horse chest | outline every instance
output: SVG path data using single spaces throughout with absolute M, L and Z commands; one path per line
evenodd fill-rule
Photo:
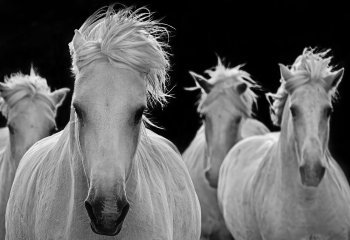
M 335 209 L 333 204 L 326 198 L 312 204 L 300 204 L 297 200 L 283 201 L 277 197 L 273 197 L 264 207 L 261 213 L 260 225 L 261 235 L 266 239 L 276 240 L 293 239 L 309 239 L 308 237 L 313 235 L 323 237 L 326 239 L 346 239 L 350 225 L 346 221 L 343 214 Z
M 143 206 L 134 206 L 132 210 L 128 214 L 118 239 L 140 239 L 142 235 L 146 239 L 172 239 L 172 227 L 170 227 L 169 216 L 169 212 L 167 215 L 166 211 L 162 214 L 160 213 L 164 210 L 164 206 L 160 205 L 155 208 L 157 206 L 147 208 L 146 204 Z
M 159 179 L 152 179 L 158 181 L 151 181 L 141 178 L 138 183 L 138 188 L 135 188 L 135 191 L 130 191 L 128 196 L 132 205 L 123 225 L 123 228 L 120 234 L 120 239 L 140 239 L 140 235 L 146 239 L 173 239 L 173 221 L 175 213 L 173 211 L 175 202 L 173 194 L 177 194 L 174 192 L 169 192 L 165 183 Z M 129 186 L 130 190 L 133 188 Z

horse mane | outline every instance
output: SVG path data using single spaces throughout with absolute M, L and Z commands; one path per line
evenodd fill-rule
M 330 65 L 331 60 L 333 56 L 326 57 L 330 50 L 321 51 L 317 53 L 315 52 L 316 50 L 312 48 L 305 48 L 300 56 L 298 56 L 293 64 L 289 69 L 292 74 L 292 77 L 288 79 L 283 79 L 283 76 L 280 81 L 282 83 L 275 94 L 270 93 L 266 96 L 271 96 L 274 102 L 270 103 L 270 107 L 271 117 L 273 122 L 276 126 L 280 126 L 282 120 L 283 110 L 288 97 L 295 89 L 303 85 L 310 83 L 315 83 L 320 85 L 324 87 L 329 96 L 332 100 L 336 95 L 336 88 L 332 89 L 329 92 L 326 88 L 327 84 L 326 81 L 328 76 L 330 76 L 333 72 L 334 66 Z
M 0 110 L 2 114 L 6 117 L 8 117 L 8 114 L 11 108 L 22 99 L 27 98 L 34 99 L 39 98 L 43 100 L 48 103 L 52 110 L 56 107 L 53 101 L 49 96 L 50 92 L 50 88 L 47 84 L 46 79 L 39 76 L 31 66 L 30 75 L 26 75 L 20 72 L 16 73 L 10 75 L 10 77 L 6 76 L 4 78 L 4 84 L 1 85 L 0 94 L 1 97 L 0 102 Z M 8 122 L 11 120 L 7 118 Z
M 247 116 L 251 116 L 252 112 L 252 107 L 257 101 L 257 95 L 251 90 L 260 86 L 251 78 L 250 74 L 245 71 L 241 70 L 243 64 L 237 66 L 232 68 L 225 67 L 219 57 L 218 60 L 218 64 L 214 68 L 206 70 L 205 73 L 210 77 L 207 80 L 204 76 L 198 75 L 200 77 L 212 84 L 214 86 L 213 90 L 218 94 L 221 94 L 223 90 L 235 87 L 239 84 L 244 83 L 248 85 L 247 89 L 240 97 L 244 106 L 243 105 L 243 110 Z M 200 99 L 198 103 L 198 112 L 201 112 L 204 103 L 207 99 L 211 92 L 208 94 L 202 91 Z M 191 89 L 199 89 L 200 87 L 198 86 Z M 213 96 L 211 100 L 213 100 L 217 97 Z
M 69 44 L 72 58 L 72 70 L 76 77 L 83 67 L 96 60 L 101 59 L 105 59 L 111 63 L 115 62 L 124 64 L 144 74 L 147 85 L 147 93 L 148 101 L 151 105 L 157 103 L 164 105 L 167 101 L 166 85 L 168 77 L 167 72 L 169 68 L 169 59 L 167 51 L 168 45 L 162 38 L 168 37 L 168 32 L 166 25 L 152 19 L 152 14 L 145 6 L 134 11 L 130 8 L 120 9 L 116 12 L 113 4 L 112 6 L 101 8 L 88 18 L 78 31 L 82 35 L 83 43 L 76 49 L 73 45 L 73 41 Z

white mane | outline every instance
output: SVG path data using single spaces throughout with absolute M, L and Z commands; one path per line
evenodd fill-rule
M 70 46 L 72 61 L 72 66 L 73 72 L 76 76 L 82 68 L 93 61 L 100 59 L 106 59 L 110 62 L 116 62 L 125 64 L 145 75 L 147 86 L 148 99 L 151 104 L 155 103 L 166 104 L 166 87 L 167 73 L 169 66 L 168 53 L 164 50 L 169 46 L 162 41 L 164 36 L 168 36 L 168 32 L 164 25 L 152 19 L 152 14 L 145 8 L 141 8 L 134 11 L 130 8 L 122 9 L 115 12 L 112 5 L 111 7 L 101 9 L 96 12 L 83 24 L 79 30 L 84 42 L 76 49 L 71 41 Z
M 326 88 L 327 84 L 328 77 L 334 74 L 334 67 L 330 64 L 332 57 L 326 57 L 326 56 L 330 50 L 322 51 L 324 52 L 315 53 L 315 49 L 309 48 L 305 48 L 302 54 L 298 57 L 290 68 L 290 72 L 292 73 L 292 77 L 288 79 L 281 78 L 281 84 L 276 94 L 268 94 L 268 96 L 271 96 L 274 100 L 270 107 L 271 111 L 271 117 L 275 125 L 279 126 L 281 122 L 284 106 L 289 94 L 293 92 L 297 88 L 301 86 L 311 82 L 319 84 Z M 331 99 L 336 95 L 336 88 L 329 91 L 326 89 Z
M 239 65 L 232 68 L 228 68 L 223 65 L 219 57 L 218 60 L 218 65 L 213 69 L 209 69 L 204 72 L 211 78 L 207 79 L 200 75 L 196 74 L 195 77 L 199 77 L 208 82 L 214 85 L 213 92 L 215 91 L 216 95 L 218 94 L 222 94 L 222 91 L 235 87 L 239 84 L 243 83 L 247 84 L 248 88 L 240 97 L 242 101 L 243 105 L 242 107 L 244 112 L 249 116 L 252 114 L 252 109 L 253 103 L 256 103 L 257 99 L 257 95 L 251 90 L 254 88 L 259 88 L 259 86 L 250 76 L 250 74 L 240 69 L 244 65 Z M 210 101 L 216 99 L 215 94 L 202 92 L 201 98 L 199 102 L 198 108 L 198 112 L 201 112 L 204 102 L 208 103 L 208 99 Z M 198 86 L 192 89 L 199 89 L 200 87 Z M 237 93 L 232 93 L 232 95 L 237 95 Z

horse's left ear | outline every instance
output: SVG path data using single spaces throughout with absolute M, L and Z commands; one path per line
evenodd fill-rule
M 324 79 L 327 84 L 329 84 L 329 90 L 336 89 L 341 81 L 343 77 L 344 73 L 344 68 L 341 68 L 341 69 L 335 72 L 334 72 L 328 76 Z
M 199 86 L 202 90 L 203 91 L 208 94 L 213 88 L 215 86 L 208 81 L 202 76 L 194 72 L 190 71 L 189 72 L 191 76 L 192 76 L 195 81 L 197 86 Z
M 30 74 L 30 76 L 35 76 L 36 74 L 36 72 L 34 68 L 33 63 L 31 63 Z
M 63 102 L 67 94 L 70 90 L 69 88 L 62 88 L 60 89 L 53 91 L 55 92 L 50 93 L 51 97 L 55 104 L 56 108 L 57 108 L 62 105 Z

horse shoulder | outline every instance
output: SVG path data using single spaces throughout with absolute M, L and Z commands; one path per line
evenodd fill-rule
M 40 225 L 40 221 L 44 217 L 37 213 L 44 212 L 41 208 L 46 207 L 42 205 L 43 198 L 45 198 L 46 190 L 51 188 L 51 182 L 48 176 L 51 176 L 55 165 L 54 159 L 49 157 L 50 152 L 61 135 L 61 133 L 56 134 L 43 139 L 34 144 L 26 153 L 23 157 L 18 167 L 11 191 L 6 214 L 6 223 L 7 229 L 10 229 L 10 239 L 17 239 L 18 234 L 24 234 L 28 238 L 32 238 L 35 234 L 36 226 Z M 14 230 L 11 228 L 17 228 L 21 231 Z M 51 212 L 46 209 L 46 213 L 48 214 Z
M 149 142 L 152 147 L 153 152 L 155 156 L 156 166 L 155 164 L 157 170 L 164 178 L 168 178 L 170 173 L 172 179 L 175 181 L 175 184 L 178 189 L 183 189 L 186 187 L 185 183 L 187 183 L 190 179 L 188 171 L 182 158 L 179 152 L 173 143 L 168 140 L 149 130 L 147 134 L 150 140 Z
M 264 155 L 270 149 L 272 145 L 276 143 L 278 139 L 276 133 L 270 133 L 265 135 L 258 135 L 249 137 L 242 140 L 232 147 L 226 156 L 224 160 L 221 168 L 224 169 L 226 168 L 239 169 L 241 170 L 247 167 L 249 167 L 262 160 Z
M 204 177 L 204 170 L 207 164 L 205 157 L 205 145 L 206 145 L 204 133 L 199 130 L 191 143 L 182 156 L 190 175 L 198 195 L 204 194 L 204 198 L 208 193 L 208 189 L 209 187 Z M 209 191 L 211 190 L 213 189 L 209 189 Z
M 204 163 L 203 164 L 205 146 L 206 142 L 205 141 L 204 127 L 202 126 L 197 132 L 194 138 L 182 155 L 186 165 L 190 172 L 192 178 L 192 171 L 196 172 L 199 168 L 203 169 Z
M 339 205 L 343 205 L 344 208 L 340 208 L 338 209 L 343 209 L 342 212 L 343 213 L 347 212 L 344 221 L 348 221 L 347 222 L 350 228 L 350 207 L 348 203 L 350 202 L 350 190 L 349 183 L 343 171 L 337 162 L 331 157 L 329 153 L 326 154 L 326 155 L 328 159 L 329 166 L 329 170 L 328 170 L 330 182 L 332 185 L 327 188 L 331 189 L 332 193 L 331 195 L 333 200 L 331 201 L 337 201 Z
M 153 133 L 147 133 L 153 142 L 152 144 L 157 145 L 156 153 L 160 158 L 157 164 L 158 171 L 162 177 L 167 191 L 168 196 L 171 195 L 169 202 L 172 206 L 174 230 L 174 239 L 198 239 L 200 234 L 200 208 L 197 196 L 193 184 L 186 166 L 177 149 L 170 141 L 152 132 Z M 175 237 L 178 233 L 181 236 Z

